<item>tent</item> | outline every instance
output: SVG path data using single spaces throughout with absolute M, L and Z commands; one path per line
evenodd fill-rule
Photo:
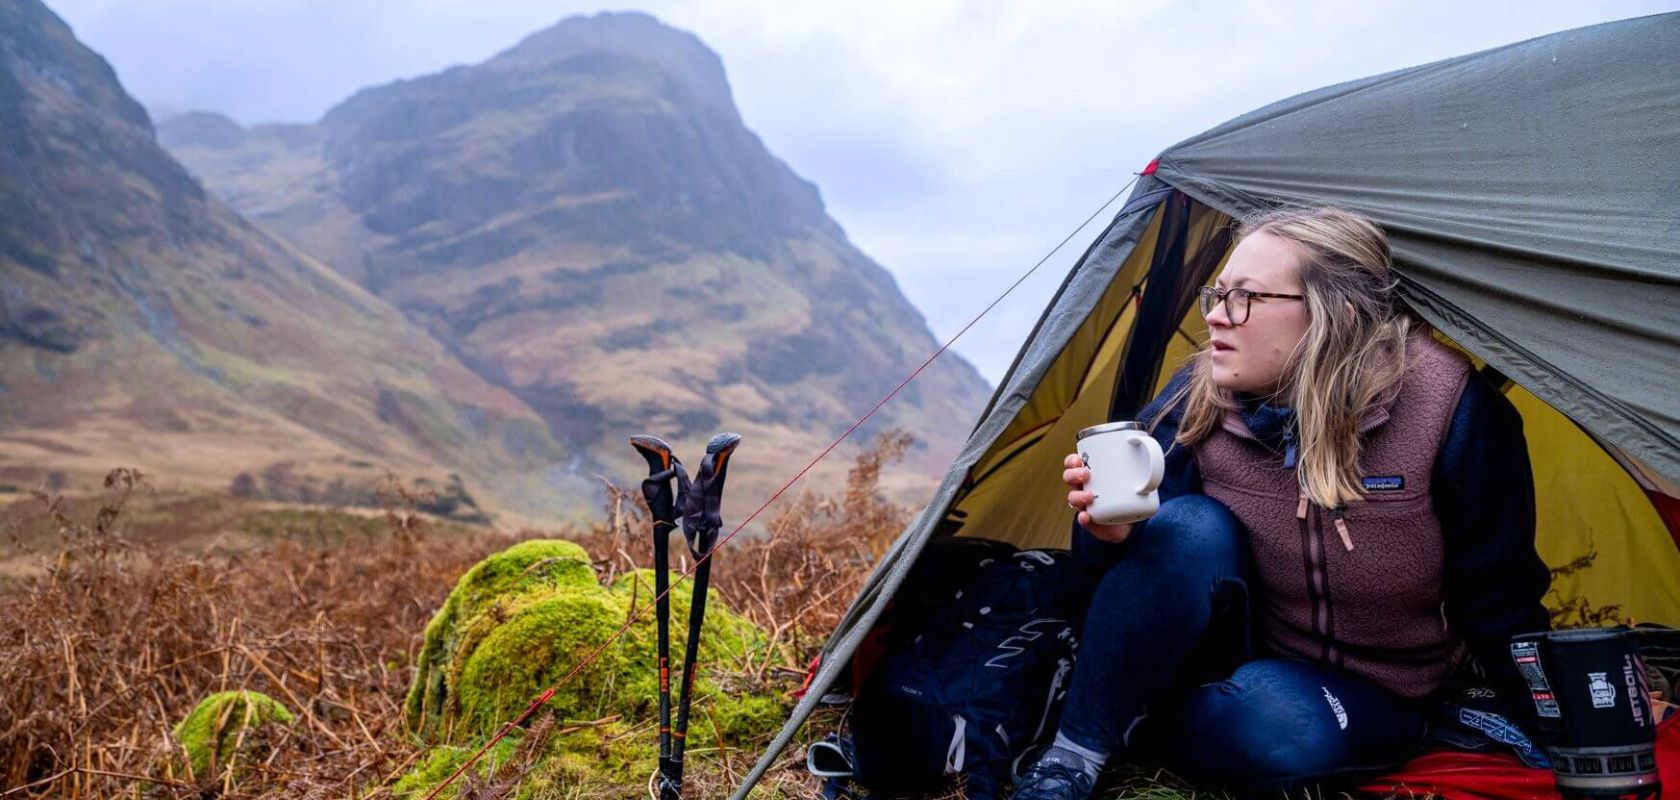
M 895 541 L 830 639 L 809 690 L 735 796 L 742 799 L 836 681 L 932 537 L 979 536 L 1031 547 L 1067 547 L 1071 525 L 1059 472 L 1078 429 L 1107 420 L 1131 418 L 1206 336 L 1193 302 L 1197 289 L 1213 280 L 1231 248 L 1231 220 L 1280 203 L 1333 204 L 1364 212 L 1387 229 L 1406 303 L 1497 382 L 1523 416 L 1537 486 L 1540 553 L 1558 573 L 1549 603 L 1566 611 L 1565 621 L 1586 624 L 1610 617 L 1680 625 L 1680 12 L 1582 28 L 1320 89 L 1255 110 L 1171 147 L 1145 168 L 1125 205 L 1068 274 L 923 514 Z

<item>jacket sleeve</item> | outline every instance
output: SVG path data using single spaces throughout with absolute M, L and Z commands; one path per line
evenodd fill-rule
M 1191 449 L 1174 441 L 1178 427 L 1179 413 L 1175 411 L 1162 419 L 1151 432 L 1164 453 L 1164 471 L 1158 494 L 1161 504 L 1183 494 L 1200 492 L 1201 484 L 1198 467 Z M 1113 564 L 1126 550 L 1125 543 L 1117 544 L 1098 539 L 1077 522 L 1076 513 L 1072 526 L 1072 552 L 1078 562 L 1087 568 L 1101 570 Z M 1161 391 L 1138 416 L 1145 423 L 1159 415 L 1165 403 L 1190 376 L 1190 367 L 1179 370 Z
M 1470 375 L 1433 470 L 1432 498 L 1443 532 L 1445 551 L 1444 612 L 1450 626 L 1464 638 L 1468 649 L 1508 717 L 1532 734 L 1536 715 L 1526 685 L 1517 672 L 1509 651 L 1510 638 L 1515 634 L 1550 629 L 1550 615 L 1541 602 L 1550 585 L 1550 571 L 1535 550 L 1536 513 L 1533 478 L 1520 415 L 1513 405 L 1481 375 Z

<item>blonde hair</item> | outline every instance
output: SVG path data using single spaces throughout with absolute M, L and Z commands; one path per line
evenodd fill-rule
M 1414 324 L 1396 303 L 1397 280 L 1392 273 L 1390 250 L 1383 230 L 1363 214 L 1332 207 L 1278 209 L 1245 219 L 1238 228 L 1236 242 L 1261 231 L 1294 243 L 1301 256 L 1300 277 L 1309 318 L 1308 331 L 1287 359 L 1278 393 L 1295 411 L 1299 437 L 1297 473 L 1303 495 L 1322 507 L 1335 507 L 1362 497 L 1359 462 L 1362 443 L 1358 427 L 1363 417 L 1397 389 L 1406 367 L 1407 343 Z M 1213 384 L 1207 349 L 1194 356 L 1192 380 L 1163 406 L 1168 410 L 1183 403 L 1184 413 L 1175 441 L 1190 446 L 1207 438 L 1238 405 L 1231 392 Z

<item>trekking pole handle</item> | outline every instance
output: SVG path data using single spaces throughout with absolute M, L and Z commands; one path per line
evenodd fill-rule
M 643 495 L 655 523 L 673 527 L 676 523 L 677 499 L 669 481 L 680 469 L 680 463 L 669 445 L 658 437 L 643 434 L 630 437 L 629 442 L 644 458 L 648 465 L 649 475 L 642 483 Z
M 714 458 L 715 481 L 716 493 L 720 495 L 727 472 L 728 460 L 742 439 L 741 435 L 733 433 L 720 433 L 713 437 L 708 443 L 706 450 L 707 455 Z
M 697 559 L 705 556 L 711 549 L 722 523 L 721 516 L 721 500 L 730 458 L 742 439 L 738 433 L 720 433 L 710 440 L 690 492 L 683 505 L 683 527 L 690 549 Z

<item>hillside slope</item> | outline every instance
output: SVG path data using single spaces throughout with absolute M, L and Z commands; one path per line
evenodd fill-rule
M 312 124 L 243 127 L 211 113 L 184 114 L 160 125 L 161 140 L 227 203 L 397 307 L 443 342 L 481 376 L 535 408 L 559 442 L 582 457 L 558 482 L 598 472 L 622 481 L 638 477 L 623 437 L 642 430 L 665 436 L 695 457 L 707 436 L 725 428 L 746 434 L 734 480 L 759 500 L 854 421 L 938 347 L 923 317 L 904 297 L 889 274 L 854 247 L 826 212 L 816 188 L 774 157 L 740 119 L 719 59 L 696 38 L 640 13 L 568 19 L 485 62 L 361 91 Z M 909 428 L 921 441 L 889 483 L 919 490 L 932 486 L 966 437 L 991 390 L 970 365 L 949 352 L 879 414 L 862 435 L 893 425 Z
M 468 494 L 534 514 L 563 514 L 588 497 L 557 494 L 543 478 L 544 471 L 575 459 L 525 401 L 468 369 L 443 345 L 384 300 L 254 226 L 213 198 L 158 144 L 145 110 L 125 93 L 107 62 L 78 42 L 65 24 L 36 0 L 0 2 L 0 418 L 0 485 L 86 488 L 115 465 L 141 467 L 163 484 L 226 487 L 279 499 L 367 503 L 387 470 L 411 482 L 420 477 L 453 496 L 453 511 L 473 515 Z

